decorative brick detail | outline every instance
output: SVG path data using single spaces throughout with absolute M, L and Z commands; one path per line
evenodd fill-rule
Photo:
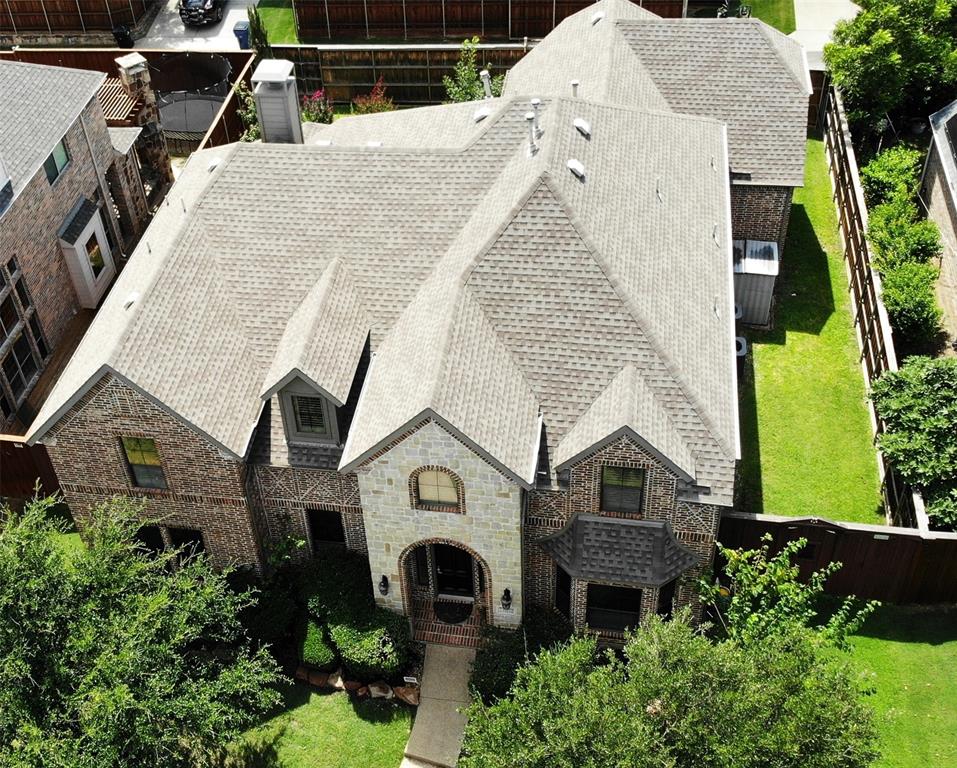
M 466 514 L 466 502 L 463 482 L 456 474 L 446 467 L 438 465 L 424 465 L 410 473 L 408 482 L 410 505 L 413 509 L 461 514 Z M 426 471 L 435 471 L 444 473 L 451 478 L 456 489 L 457 501 L 456 505 L 448 505 L 423 502 L 418 497 L 418 478 L 421 473 Z
M 783 255 L 791 207 L 793 187 L 731 184 L 732 231 L 734 239 L 745 239 L 777 242 L 779 246 L 779 253 Z

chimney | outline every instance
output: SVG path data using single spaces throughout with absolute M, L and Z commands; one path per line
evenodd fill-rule
M 577 98 L 579 89 L 580 81 L 576 79 L 571 81 L 572 94 L 573 98 Z
M 486 99 L 492 99 L 491 80 L 490 73 L 486 68 L 480 71 L 480 77 L 482 81 Z
M 541 101 L 538 97 L 531 100 L 531 105 L 533 110 L 534 118 L 533 125 L 534 123 L 534 131 L 536 138 L 540 138 L 543 134 L 540 124 L 539 116 L 539 112 Z
M 13 196 L 12 182 L 10 177 L 5 168 L 2 157 L 0 157 L 0 215 L 2 215 L 9 206 L 12 200 Z
M 265 59 L 260 62 L 252 76 L 252 82 L 258 118 L 261 129 L 263 141 L 269 143 L 303 143 L 298 93 L 293 63 L 287 60 Z
M 122 85 L 128 96 L 134 99 L 145 99 L 152 94 L 152 89 L 147 87 L 150 82 L 149 68 L 147 60 L 139 52 L 133 52 L 114 59 L 117 65 L 119 75 Z
M 531 112 L 527 112 L 524 117 L 527 122 L 529 130 L 529 154 L 534 155 L 538 149 L 536 142 L 535 119 L 535 113 Z

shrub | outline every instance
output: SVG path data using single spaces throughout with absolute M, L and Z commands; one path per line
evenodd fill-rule
M 383 77 L 381 75 L 369 95 L 359 96 L 355 97 L 352 104 L 352 110 L 354 114 L 360 115 L 393 111 L 395 108 L 391 98 L 386 95 L 386 88 Z
M 920 219 L 916 204 L 899 195 L 889 202 L 878 205 L 871 211 L 868 229 L 868 237 L 874 249 L 874 263 L 879 270 L 884 273 L 904 263 L 925 263 L 939 256 L 942 250 L 939 231 L 933 222 Z
M 934 286 L 937 276 L 937 269 L 930 264 L 904 263 L 887 271 L 883 280 L 883 300 L 890 316 L 890 321 L 903 340 L 913 345 L 926 346 L 933 344 L 940 331 L 942 314 L 941 310 L 938 306 L 934 290 Z
M 375 608 L 370 612 L 359 611 L 342 613 L 331 617 L 328 626 L 329 634 L 342 660 L 344 668 L 354 677 L 367 682 L 382 678 L 395 679 L 403 670 L 408 663 L 411 643 L 407 618 L 381 608 Z
M 326 96 L 324 90 L 320 89 L 311 94 L 304 95 L 302 99 L 301 110 L 301 115 L 303 122 L 310 122 L 324 124 L 332 124 L 334 115 L 332 105 Z
M 488 626 L 484 628 L 481 645 L 474 660 L 470 684 L 485 702 L 489 702 L 505 696 L 514 681 L 517 670 L 529 659 L 534 658 L 541 650 L 552 648 L 568 640 L 572 634 L 572 627 L 565 617 L 554 609 L 530 606 L 527 610 L 520 630 L 510 630 Z
M 464 102 L 482 99 L 485 95 L 484 86 L 481 80 L 477 64 L 477 49 L 479 42 L 478 36 L 463 41 L 459 59 L 454 68 L 452 76 L 447 75 L 443 77 L 443 82 L 449 102 Z M 491 78 L 490 86 L 493 96 L 500 96 L 504 83 L 505 75 L 498 75 Z M 491 70 L 490 66 L 486 64 L 486 69 Z
M 891 201 L 894 197 L 902 196 L 909 200 L 913 200 L 918 190 L 923 156 L 920 150 L 904 145 L 898 145 L 880 153 L 862 168 L 860 175 L 868 207 L 873 207 Z
M 326 638 L 324 628 L 313 619 L 309 618 L 306 623 L 302 636 L 300 648 L 300 658 L 303 663 L 314 668 L 324 670 L 332 669 L 336 663 L 336 655 L 335 651 Z

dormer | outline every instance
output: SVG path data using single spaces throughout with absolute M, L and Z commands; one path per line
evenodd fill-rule
M 329 444 L 339 445 L 338 419 L 336 409 L 343 404 L 333 402 L 329 396 L 314 387 L 299 377 L 295 377 L 280 390 L 279 399 L 286 439 L 290 445 Z

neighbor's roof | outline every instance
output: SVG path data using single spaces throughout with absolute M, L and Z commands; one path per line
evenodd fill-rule
M 508 72 L 504 95 L 529 94 L 543 97 L 571 94 L 570 80 L 580 80 L 580 97 L 626 105 L 713 117 L 728 124 L 732 172 L 751 174 L 750 183 L 802 186 L 808 102 L 812 90 L 803 46 L 757 19 L 661 19 L 622 0 L 602 0 L 584 11 L 570 16 Z M 604 11 L 604 18 L 592 24 L 596 9 Z
M 143 130 L 141 127 L 108 127 L 108 131 L 113 149 L 124 155 L 128 154 Z
M 0 60 L 0 156 L 13 183 L 14 195 L 18 194 L 40 168 L 50 153 L 94 96 L 106 76 L 101 73 L 84 70 Z
M 558 532 L 538 541 L 539 546 L 554 557 L 557 563 L 572 577 L 587 581 L 603 581 L 632 586 L 660 587 L 675 579 L 697 562 L 697 557 L 677 541 L 668 522 L 660 520 L 633 520 L 586 514 L 577 514 Z
M 553 451 L 625 368 L 642 379 L 630 391 L 639 397 L 650 391 L 668 418 L 635 419 L 633 429 L 712 491 L 711 501 L 729 504 L 737 440 L 729 213 L 725 128 L 712 120 L 562 99 L 544 101 L 538 151 L 530 154 L 525 99 L 494 100 L 491 115 L 476 123 L 476 103 L 343 119 L 316 134 L 326 145 L 239 144 L 194 154 L 38 416 L 30 440 L 44 434 L 104 373 L 115 373 L 236 456 L 245 455 L 271 388 L 294 370 L 341 402 L 346 388 L 342 375 L 370 332 L 374 354 L 339 468 L 352 469 L 422 416 L 434 418 L 524 484 L 534 480 L 542 419 Z M 584 183 L 565 167 L 571 157 L 585 164 Z M 593 129 L 589 140 L 573 128 L 575 117 L 587 120 Z M 299 328 L 327 329 L 304 345 Z M 367 146 L 376 135 L 384 146 Z

